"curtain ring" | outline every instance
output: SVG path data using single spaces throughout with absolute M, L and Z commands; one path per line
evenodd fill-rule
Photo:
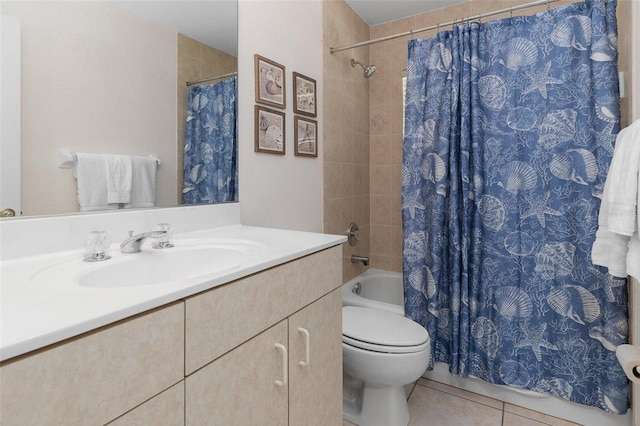
M 511 7 L 509 8 L 510 14 L 510 18 L 513 18 L 513 7 Z

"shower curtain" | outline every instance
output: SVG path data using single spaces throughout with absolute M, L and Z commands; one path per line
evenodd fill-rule
M 215 84 L 189 87 L 188 108 L 184 154 L 183 197 L 183 204 L 196 204 L 238 201 L 237 186 L 238 181 L 237 158 L 237 128 L 236 121 L 237 107 L 236 100 L 237 96 L 236 83 L 238 77 L 235 76 Z
M 433 362 L 447 362 L 451 373 L 465 377 L 472 375 L 492 383 L 526 388 L 619 414 L 628 411 L 628 381 L 615 356 L 615 347 L 628 339 L 626 282 L 591 264 L 590 253 L 597 226 L 597 212 L 619 125 L 615 1 L 589 0 L 527 16 L 454 27 L 427 40 L 410 40 L 407 74 L 402 189 L 405 304 L 407 315 L 430 331 Z

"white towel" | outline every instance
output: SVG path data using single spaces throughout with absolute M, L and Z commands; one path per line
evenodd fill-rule
M 623 278 L 628 275 L 626 264 L 629 241 L 629 237 L 611 232 L 608 226 L 609 210 L 609 205 L 608 198 L 610 190 L 610 179 L 607 178 L 604 188 L 598 219 L 598 229 L 596 232 L 596 237 L 592 247 L 592 251 L 591 255 L 593 264 L 607 267 L 610 275 Z
M 640 119 L 618 133 L 615 149 L 605 184 L 598 220 L 598 228 L 592 250 L 592 262 L 596 265 L 608 267 L 610 275 L 620 277 L 632 276 L 640 280 L 640 238 L 637 233 L 640 226 L 640 218 L 638 212 L 640 201 Z
M 639 194 L 638 189 L 640 174 L 640 119 L 620 132 L 617 138 L 613 157 L 607 178 L 610 186 L 608 195 L 609 211 L 608 224 L 610 231 L 622 235 L 631 236 L 637 228 L 638 220 L 637 207 Z
M 107 197 L 108 203 L 129 203 L 131 198 L 132 176 L 132 170 L 131 157 L 124 155 L 105 155 L 106 171 Z
M 80 206 L 80 211 L 84 212 L 89 211 L 110 210 L 119 208 L 119 204 L 109 204 L 107 198 L 107 183 L 105 157 L 99 154 L 95 154 L 77 153 L 77 160 L 74 170 L 74 174 L 77 179 L 77 186 L 78 202 Z
M 137 156 L 131 156 L 132 172 L 132 177 L 131 198 L 130 203 L 124 204 L 124 208 L 132 208 L 155 207 L 155 194 L 156 180 L 157 162 L 154 158 Z

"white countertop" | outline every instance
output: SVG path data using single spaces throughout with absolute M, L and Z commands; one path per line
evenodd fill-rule
M 198 239 L 233 239 L 251 242 L 254 247 L 243 263 L 227 270 L 194 279 L 169 281 L 164 283 L 130 287 L 102 288 L 84 287 L 74 282 L 73 277 L 66 279 L 46 281 L 46 269 L 62 263 L 69 265 L 77 261 L 78 268 L 90 268 L 92 264 L 81 261 L 85 252 L 81 249 L 9 260 L 1 262 L 0 301 L 0 360 L 5 360 L 123 319 L 283 263 L 345 242 L 347 237 L 336 235 L 232 225 L 174 235 L 173 241 L 179 246 L 180 242 Z M 123 254 L 119 252 L 119 241 L 111 245 L 109 253 L 115 260 L 122 256 L 134 256 L 138 254 Z M 142 250 L 152 250 L 150 241 L 146 241 Z

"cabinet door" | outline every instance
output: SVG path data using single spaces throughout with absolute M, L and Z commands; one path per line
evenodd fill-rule
M 339 288 L 293 315 L 289 319 L 289 336 L 290 354 L 289 375 L 290 379 L 289 396 L 289 426 L 319 426 L 342 425 L 342 343 L 341 312 L 342 304 Z M 305 336 L 308 331 L 308 348 Z M 307 350 L 308 352 L 308 364 L 300 364 L 307 362 Z
M 197 371 L 186 378 L 186 425 L 198 426 L 209 425 L 239 426 L 256 425 L 287 425 L 288 392 L 286 370 L 283 360 L 283 353 L 275 347 L 276 342 L 287 348 L 287 321 L 285 320 L 273 326 Z M 276 384 L 276 380 L 283 382 L 280 386 Z

